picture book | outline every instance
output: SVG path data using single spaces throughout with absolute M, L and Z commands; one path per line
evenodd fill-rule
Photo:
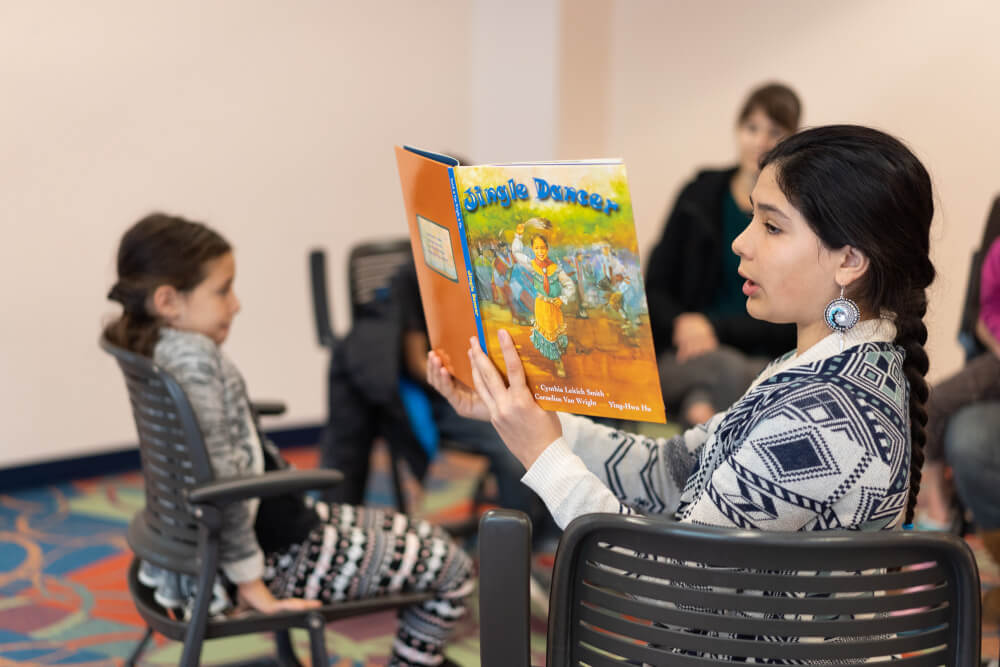
M 475 337 L 500 370 L 506 372 L 497 334 L 501 328 L 510 331 L 523 365 L 528 384 L 542 408 L 596 416 L 663 423 L 665 418 L 624 163 L 614 160 L 461 166 L 452 157 L 408 147 L 395 147 L 418 279 L 431 345 L 457 379 L 472 387 L 472 373 L 467 354 L 470 338 Z

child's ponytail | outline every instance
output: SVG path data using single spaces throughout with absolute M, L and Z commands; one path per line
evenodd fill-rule
M 147 310 L 146 302 L 149 295 L 143 290 L 125 286 L 122 282 L 116 282 L 107 295 L 109 299 L 120 303 L 123 308 L 122 315 L 103 330 L 105 338 L 116 345 L 149 357 L 157 340 L 159 324 L 154 316 Z

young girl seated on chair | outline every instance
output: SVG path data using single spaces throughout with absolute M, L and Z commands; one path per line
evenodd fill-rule
M 936 273 L 928 255 L 933 204 L 930 179 L 920 161 L 899 141 L 881 132 L 852 125 L 811 129 L 785 139 L 762 158 L 762 170 L 752 192 L 753 218 L 733 243 L 750 316 L 771 322 L 796 324 L 797 348 L 771 363 L 732 407 L 676 438 L 655 440 L 600 426 L 583 417 L 545 412 L 534 402 L 510 335 L 500 333 L 509 386 L 475 342 L 470 349 L 476 388 L 463 387 L 449 375 L 434 352 L 429 355 L 428 380 L 464 415 L 490 420 L 527 472 L 523 481 L 541 496 L 561 527 L 582 514 L 594 512 L 667 513 L 684 522 L 768 530 L 890 529 L 910 520 L 919 484 L 926 419 L 925 291 Z
M 439 528 L 386 510 L 308 502 L 303 498 L 292 514 L 273 521 L 277 514 L 268 511 L 268 500 L 230 503 L 225 509 L 220 549 L 222 575 L 236 586 L 239 602 L 260 611 L 299 610 L 341 600 L 354 600 L 403 591 L 434 591 L 436 597 L 401 610 L 399 629 L 393 647 L 392 665 L 441 665 L 443 644 L 465 609 L 465 598 L 472 589 L 470 558 Z M 199 223 L 155 213 L 137 222 L 121 239 L 117 259 L 118 278 L 108 297 L 123 304 L 123 315 L 107 327 L 104 334 L 111 343 L 150 357 L 178 381 L 194 409 L 217 479 L 262 473 L 271 450 L 259 441 L 242 375 L 220 349 L 241 306 L 234 291 L 235 261 L 231 247 L 218 233 Z M 191 583 L 144 566 L 145 582 L 155 586 L 170 580 L 189 590 Z

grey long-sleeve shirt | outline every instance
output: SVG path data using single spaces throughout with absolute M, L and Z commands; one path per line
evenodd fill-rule
M 234 364 L 224 356 L 216 343 L 202 334 L 163 328 L 153 354 L 153 360 L 177 380 L 190 401 L 202 433 L 216 480 L 264 473 L 264 465 L 262 449 L 254 424 L 244 381 Z M 257 539 L 254 527 L 259 500 L 253 499 L 226 505 L 223 515 L 223 526 L 220 538 L 220 568 L 231 581 L 239 583 L 261 578 L 264 568 L 264 556 Z

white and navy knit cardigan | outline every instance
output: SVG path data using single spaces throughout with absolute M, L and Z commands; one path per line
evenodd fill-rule
M 708 525 L 769 530 L 886 529 L 898 526 L 904 516 L 909 486 L 910 449 L 909 388 L 903 370 L 904 351 L 891 343 L 896 331 L 888 320 L 863 321 L 845 335 L 842 353 L 840 335 L 833 334 L 797 356 L 789 353 L 766 368 L 740 400 L 708 422 L 671 439 L 651 439 L 599 425 L 583 417 L 559 414 L 564 436 L 551 443 L 522 479 L 542 498 L 562 528 L 579 515 L 596 512 L 670 513 L 679 521 Z

